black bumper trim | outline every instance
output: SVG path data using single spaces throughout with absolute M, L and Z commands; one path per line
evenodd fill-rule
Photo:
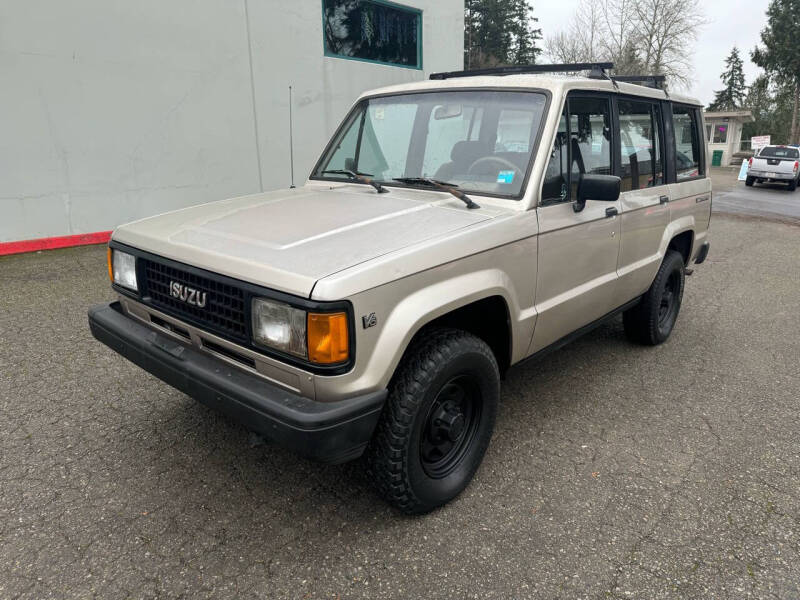
M 706 241 L 701 245 L 694 262 L 697 264 L 701 264 L 706 260 L 708 253 L 710 249 L 710 242 Z
M 245 372 L 149 328 L 122 313 L 119 302 L 92 306 L 88 312 L 89 326 L 94 337 L 140 367 L 172 386 L 199 401 L 227 415 L 273 442 L 310 458 L 328 463 L 339 463 L 356 458 L 362 454 L 374 430 L 389 391 L 383 390 L 335 402 L 317 402 L 293 393 L 252 374 Z

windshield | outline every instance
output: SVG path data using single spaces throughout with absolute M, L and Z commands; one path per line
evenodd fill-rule
M 486 91 L 449 91 L 409 94 L 367 99 L 360 103 L 349 117 L 313 173 L 312 178 L 347 179 L 346 171 L 366 176 L 379 182 L 395 185 L 394 178 L 429 178 L 459 187 L 461 191 L 510 197 L 520 196 L 535 146 L 546 101 L 545 94 L 535 92 Z
M 799 155 L 798 150 L 794 148 L 781 147 L 775 146 L 768 146 L 763 148 L 762 149 L 757 156 L 762 157 L 797 159 Z

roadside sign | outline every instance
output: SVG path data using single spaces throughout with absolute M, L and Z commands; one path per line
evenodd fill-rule
M 745 160 L 744 160 L 741 165 L 740 170 L 738 176 L 738 181 L 745 181 L 747 176 L 747 172 L 749 167 L 749 161 Z
M 770 145 L 771 141 L 771 135 L 765 135 L 763 136 L 755 136 L 751 137 L 751 149 L 755 151 L 763 147 Z

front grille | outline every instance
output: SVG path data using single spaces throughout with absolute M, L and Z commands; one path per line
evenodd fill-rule
M 147 259 L 141 259 L 146 282 L 144 287 L 152 305 L 165 313 L 191 322 L 202 328 L 234 340 L 248 342 L 244 291 L 240 288 L 217 281 L 209 277 L 203 276 Z M 170 293 L 170 282 L 176 282 L 207 294 L 205 307 L 194 306 L 174 297 Z

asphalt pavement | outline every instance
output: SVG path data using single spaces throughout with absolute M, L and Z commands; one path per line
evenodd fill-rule
M 739 168 L 712 168 L 711 173 L 714 188 L 713 205 L 715 211 L 744 215 L 759 216 L 800 224 L 800 190 L 788 191 L 788 185 L 777 183 L 756 184 L 751 187 L 746 187 L 744 181 L 737 180 Z
M 620 321 L 610 323 L 537 363 L 513 369 L 505 382 L 495 436 L 475 480 L 457 500 L 428 516 L 409 518 L 396 513 L 373 493 L 358 462 L 332 467 L 315 464 L 263 443 L 242 428 L 156 380 L 93 340 L 86 324 L 86 307 L 112 297 L 106 276 L 105 249 L 98 246 L 0 258 L 0 598 L 504 598 L 800 598 L 800 272 L 800 227 L 785 223 L 717 214 L 712 218 L 711 253 L 688 280 L 682 311 L 671 340 L 657 348 L 640 348 L 625 341 Z

